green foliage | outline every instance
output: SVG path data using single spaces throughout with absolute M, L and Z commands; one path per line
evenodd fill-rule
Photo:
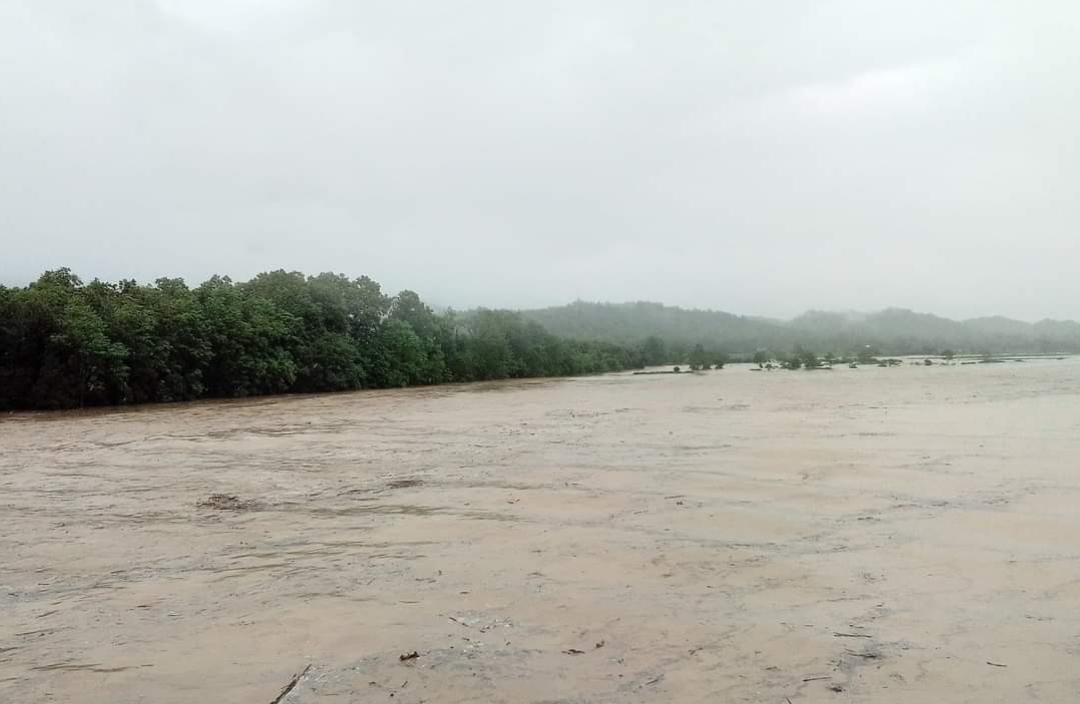
M 690 368 L 693 372 L 700 370 L 704 371 L 712 368 L 721 369 L 728 363 L 728 358 L 726 354 L 708 349 L 703 344 L 697 344 L 689 354 L 688 359 Z
M 718 311 L 686 309 L 647 302 L 612 304 L 579 301 L 569 305 L 524 312 L 526 317 L 539 323 L 556 335 L 579 339 L 605 340 L 630 346 L 654 335 L 665 342 L 669 353 L 665 362 L 683 362 L 695 343 L 731 354 L 750 354 L 755 350 L 784 350 L 799 344 L 820 351 L 853 352 L 869 345 L 884 354 L 927 356 L 947 347 L 956 350 L 990 350 L 996 354 L 1032 352 L 1080 352 L 1080 322 L 1047 320 L 1033 324 L 1000 318 L 957 321 L 901 309 L 889 309 L 869 314 L 809 312 L 789 321 L 735 315 Z
M 298 363 L 289 349 L 295 346 L 298 323 L 295 317 L 272 302 L 247 291 L 227 278 L 213 277 L 196 291 L 207 322 L 207 339 L 211 352 L 211 360 L 206 373 L 207 394 L 211 396 L 236 397 L 283 392 L 291 389 L 297 377 Z
M 701 344 L 697 344 L 690 353 L 689 358 L 689 366 L 692 371 L 705 370 L 709 368 L 708 355 Z
M 816 354 L 812 351 L 804 348 L 800 346 L 796 346 L 790 356 L 783 360 L 782 365 L 784 369 L 796 370 L 802 368 L 809 370 L 817 369 L 821 367 L 821 362 Z
M 399 320 L 388 320 L 380 327 L 375 352 L 372 374 L 374 385 L 381 387 L 402 387 L 423 383 L 426 364 L 425 348 L 420 338 L 407 323 Z
M 871 364 L 877 362 L 877 350 L 869 345 L 867 345 L 859 350 L 856 356 L 857 362 L 861 364 Z
M 648 302 L 605 304 L 579 301 L 566 306 L 529 311 L 523 313 L 556 335 L 579 339 L 603 340 L 625 345 L 633 344 L 651 337 L 663 340 L 669 353 L 662 362 L 685 362 L 694 345 L 700 343 L 706 349 L 721 349 L 726 352 L 747 352 L 754 349 L 781 348 L 790 338 L 790 334 L 780 324 L 716 311 L 690 310 Z
M 668 360 L 668 352 L 667 347 L 662 339 L 655 335 L 651 335 L 644 340 L 641 349 L 642 362 L 647 366 L 655 366 L 663 364 Z
M 668 354 L 660 339 L 631 347 L 612 343 L 562 339 L 515 312 L 482 310 L 463 317 L 451 312 L 438 316 L 411 290 L 387 297 L 374 280 L 327 273 L 312 277 L 282 270 L 264 273 L 243 284 L 216 275 L 192 291 L 181 279 L 159 279 L 155 284 L 84 282 L 66 269 L 47 272 L 26 288 L 0 288 L 0 408 L 54 408 L 282 393 L 394 387 L 448 382 L 599 373 L 641 367 L 647 358 L 662 359 Z

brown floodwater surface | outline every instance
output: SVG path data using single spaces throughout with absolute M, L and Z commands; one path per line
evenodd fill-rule
M 1067 702 L 1080 691 L 1080 364 L 1072 359 L 989 365 L 843 369 L 826 372 L 749 372 L 744 365 L 697 375 L 609 376 L 49 414 L 13 414 L 0 421 L 0 702 L 136 703 L 226 702 L 268 704 L 307 666 L 283 703 L 344 702 Z

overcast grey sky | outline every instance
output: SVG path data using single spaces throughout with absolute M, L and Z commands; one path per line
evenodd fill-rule
M 23 285 L 45 269 L 68 265 L 85 278 L 184 276 L 194 285 L 215 272 L 242 278 L 272 268 L 368 274 L 392 291 L 409 286 L 437 304 L 518 307 L 588 300 L 646 300 L 783 317 L 811 308 L 873 309 L 895 305 L 960 317 L 997 313 L 1030 319 L 1080 316 L 1080 3 L 1070 0 L 717 2 L 437 0 L 0 0 L 0 282 Z

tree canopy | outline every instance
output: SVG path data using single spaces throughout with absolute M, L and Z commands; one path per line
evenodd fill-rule
M 1045 320 L 1034 324 L 997 317 L 958 321 L 896 308 L 868 314 L 811 311 L 789 321 L 736 315 L 713 310 L 693 310 L 647 302 L 625 303 L 594 303 L 579 301 L 569 305 L 522 312 L 558 336 L 632 344 L 651 338 L 664 341 L 667 361 L 684 361 L 696 346 L 749 358 L 757 351 L 771 351 L 779 355 L 800 346 L 823 353 L 851 354 L 868 346 L 892 355 L 936 355 L 947 349 L 967 353 L 1080 353 L 1080 322 Z
M 563 339 L 512 311 L 480 310 L 464 315 L 435 313 L 411 290 L 388 296 L 374 280 L 327 273 L 311 276 L 282 270 L 263 273 L 244 283 L 218 275 L 191 289 L 181 279 L 160 279 L 148 286 L 132 281 L 85 283 L 68 269 L 57 269 L 22 288 L 0 288 L 0 407 L 42 409 L 286 393 L 394 387 L 464 381 L 589 374 L 639 367 L 645 362 L 641 346 Z M 652 345 L 652 356 L 664 356 Z

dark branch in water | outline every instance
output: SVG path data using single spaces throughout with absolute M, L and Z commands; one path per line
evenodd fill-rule
M 307 673 L 311 669 L 311 664 L 308 664 L 301 672 L 293 676 L 290 682 L 285 686 L 277 697 L 269 703 L 271 704 L 280 704 L 291 692 L 295 688 L 299 682 Z

